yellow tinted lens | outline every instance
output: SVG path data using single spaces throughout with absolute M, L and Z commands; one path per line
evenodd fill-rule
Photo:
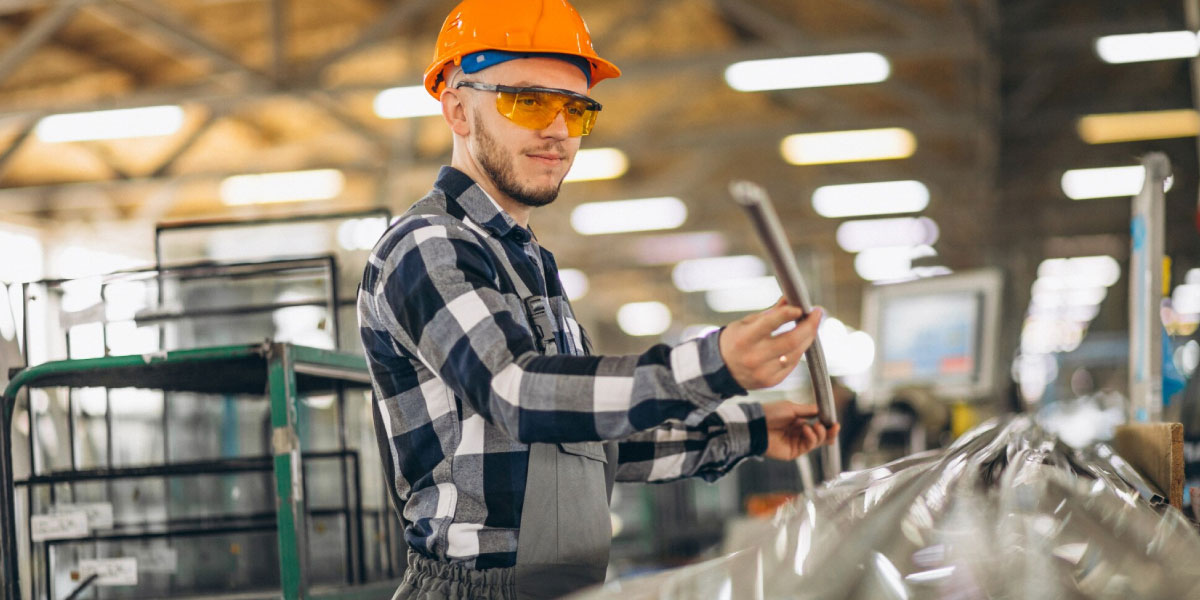
M 568 134 L 572 137 L 589 134 L 596 117 L 596 111 L 589 109 L 587 102 L 556 93 L 528 91 L 515 93 L 509 92 L 498 92 L 497 107 L 500 113 L 519 126 L 539 130 L 551 126 L 559 113 L 563 114 L 568 130 Z

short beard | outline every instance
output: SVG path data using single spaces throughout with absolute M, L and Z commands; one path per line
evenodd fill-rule
M 521 184 L 516 177 L 512 158 L 504 155 L 498 143 L 489 135 L 480 118 L 476 115 L 473 123 L 479 144 L 479 156 L 476 157 L 484 171 L 489 176 L 500 192 L 521 204 L 535 208 L 547 205 L 555 201 L 559 193 L 562 181 L 553 187 L 542 190 L 531 189 Z

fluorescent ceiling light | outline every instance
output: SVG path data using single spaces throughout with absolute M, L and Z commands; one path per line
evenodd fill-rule
M 775 278 L 770 275 L 742 281 L 736 286 L 710 290 L 705 293 L 705 300 L 711 310 L 722 313 L 755 311 L 773 306 L 782 296 L 782 292 Z
M 658 335 L 666 331 L 670 325 L 672 316 L 668 307 L 660 302 L 637 302 L 623 305 L 618 309 L 617 316 L 618 324 L 625 333 L 632 336 L 645 336 Z
M 375 113 L 381 118 L 388 119 L 410 118 L 417 117 L 440 115 L 442 107 L 441 103 L 430 96 L 423 86 L 406 86 L 386 89 L 377 94 L 373 104 Z
M 172 105 L 139 108 L 52 115 L 41 119 L 35 128 L 35 133 L 40 140 L 51 143 L 148 137 L 171 135 L 180 130 L 185 119 L 182 107 Z
M 335 198 L 341 193 L 345 183 L 344 176 L 341 171 L 334 169 L 315 170 L 232 176 L 226 179 L 220 184 L 220 196 L 225 205 L 243 205 L 261 203 L 272 203 L 320 200 Z
M 781 142 L 781 153 L 789 163 L 797 165 L 808 165 L 902 159 L 912 156 L 917 148 L 916 138 L 909 130 L 902 128 L 887 128 L 850 131 L 840 131 L 790 135 Z
M 836 238 L 840 247 L 849 252 L 858 252 L 871 248 L 891 246 L 907 246 L 932 245 L 938 241 L 940 232 L 936 222 L 926 217 L 908 217 L 883 219 L 848 221 L 841 224 L 837 229 Z
M 1196 33 L 1188 31 L 1169 31 L 1162 32 L 1104 36 L 1097 39 L 1095 43 L 1096 53 L 1107 63 L 1127 63 L 1196 57 L 1200 51 L 1200 42 Z
M 703 291 L 734 286 L 747 279 L 754 279 L 766 275 L 766 265 L 761 258 L 751 255 L 742 255 L 680 261 L 672 270 L 672 280 L 678 290 L 685 292 Z
M 817 189 L 813 194 L 812 203 L 817 213 L 828 218 L 836 218 L 918 212 L 927 207 L 930 197 L 929 190 L 922 182 L 911 181 L 901 181 L 825 186 Z
M 1105 255 L 1068 258 L 1046 259 L 1040 263 L 1037 272 L 1038 277 L 1032 289 L 1034 294 L 1043 291 L 1074 289 L 1083 289 L 1097 287 L 1111 287 L 1120 279 L 1121 267 L 1115 258 Z
M 869 248 L 857 254 L 854 262 L 856 273 L 866 281 L 884 281 L 911 278 L 912 263 L 913 257 L 912 249 L 908 247 L 896 248 L 892 247 Z
M 1200 136 L 1200 112 L 1192 109 L 1086 115 L 1077 123 L 1077 131 L 1083 141 L 1090 144 L 1099 144 Z
M 578 151 L 571 168 L 565 177 L 564 182 L 574 182 L 615 179 L 624 175 L 628 169 L 628 159 L 622 151 L 614 148 L 599 148 Z
M 1067 171 L 1062 177 L 1061 184 L 1063 191 L 1070 199 L 1077 200 L 1114 197 L 1127 197 L 1137 195 L 1143 187 L 1145 176 L 1144 166 L 1137 166 L 1081 169 Z M 1173 179 L 1168 179 L 1164 190 L 1169 191 L 1173 186 Z
M 733 89 L 744 92 L 875 83 L 889 79 L 891 66 L 887 58 L 877 53 L 864 52 L 845 54 L 784 58 L 739 62 L 727 67 L 725 74 L 726 81 Z
M 587 276 L 583 271 L 576 269 L 561 269 L 559 272 L 559 278 L 563 289 L 568 299 L 573 301 L 583 297 L 587 292 L 589 288 L 589 280 Z
M 1194 284 L 1184 284 L 1175 287 L 1172 296 L 1172 307 L 1178 314 L 1191 315 L 1200 314 L 1200 285 Z
M 570 219 L 573 229 L 584 235 L 591 235 L 678 228 L 687 220 L 687 207 L 679 198 L 669 197 L 641 199 L 581 204 L 572 211 Z

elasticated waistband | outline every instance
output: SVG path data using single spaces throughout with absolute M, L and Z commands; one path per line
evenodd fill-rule
M 408 567 L 403 580 L 417 589 L 446 595 L 451 598 L 483 598 L 499 600 L 516 600 L 516 587 L 516 568 L 498 568 L 483 570 L 471 569 L 457 564 L 444 562 L 428 558 L 410 550 L 408 554 Z

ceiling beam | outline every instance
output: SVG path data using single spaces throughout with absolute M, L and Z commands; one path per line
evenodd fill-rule
M 218 45 L 197 33 L 180 18 L 163 6 L 140 0 L 111 0 L 97 6 L 110 13 L 130 21 L 133 29 L 139 29 L 137 23 L 144 24 L 151 32 L 185 53 L 200 55 L 217 66 L 218 70 L 233 71 L 246 75 L 256 82 L 269 82 L 273 81 L 270 77 L 244 64 L 240 60 Z
M 0 81 L 6 79 L 21 66 L 45 43 L 74 17 L 78 10 L 82 0 L 72 0 L 55 6 L 49 13 L 44 15 L 22 31 L 17 41 L 0 56 Z
M 309 66 L 305 74 L 300 77 L 301 81 L 309 84 L 320 81 L 323 74 L 329 67 L 356 54 L 372 47 L 387 39 L 404 23 L 415 19 L 434 4 L 434 0 L 397 0 L 352 42 L 319 58 Z

